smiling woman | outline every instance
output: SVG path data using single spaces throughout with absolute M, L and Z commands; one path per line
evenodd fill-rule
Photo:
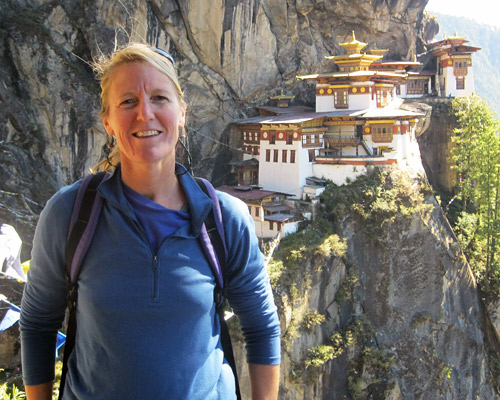
M 200 243 L 207 215 L 219 204 L 227 253 L 224 271 L 224 288 L 227 300 L 239 318 L 247 343 L 247 356 L 253 399 L 276 400 L 279 386 L 280 325 L 263 259 L 254 230 L 253 222 L 244 203 L 224 193 L 217 192 L 217 202 L 208 197 L 183 166 L 175 162 L 175 148 L 185 121 L 186 106 L 177 78 L 172 57 L 147 45 L 134 44 L 125 47 L 98 64 L 102 103 L 101 115 L 106 132 L 115 144 L 110 155 L 97 166 L 110 172 L 96 188 L 102 202 L 102 210 L 89 248 L 81 264 L 76 311 L 77 332 L 73 350 L 69 356 L 65 382 L 61 389 L 64 399 L 148 399 L 233 400 L 237 399 L 235 377 L 222 349 L 219 316 L 214 298 L 217 285 L 208 260 Z M 28 399 L 50 399 L 54 368 L 55 336 L 63 321 L 68 291 L 66 277 L 66 245 L 72 210 L 81 182 L 79 181 L 55 194 L 41 214 L 34 241 L 29 277 L 22 301 L 21 322 L 23 373 Z

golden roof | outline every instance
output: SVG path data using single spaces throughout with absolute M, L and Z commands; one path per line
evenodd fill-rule
M 271 100 L 290 100 L 295 98 L 295 96 L 284 95 L 284 92 L 282 88 L 281 90 L 281 94 L 276 96 L 270 97 Z
M 365 47 L 366 47 L 367 43 L 359 42 L 361 41 L 356 40 L 355 35 L 353 30 L 352 33 L 352 38 L 351 42 L 339 43 L 343 48 L 345 48 L 348 53 L 349 54 L 360 53 L 361 50 Z
M 377 49 L 377 46 L 375 41 L 373 49 L 367 50 L 367 52 L 366 53 L 370 55 L 375 55 L 382 56 L 390 49 Z

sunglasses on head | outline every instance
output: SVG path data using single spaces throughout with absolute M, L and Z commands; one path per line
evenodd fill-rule
M 173 65 L 175 68 L 175 62 L 173 56 L 167 52 L 161 49 L 154 47 L 150 47 L 151 50 L 167 58 Z

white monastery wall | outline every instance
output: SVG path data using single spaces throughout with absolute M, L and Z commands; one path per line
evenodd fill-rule
M 441 86 L 445 85 L 445 96 L 459 97 L 470 96 L 474 93 L 475 89 L 474 84 L 473 70 L 470 66 L 467 70 L 467 74 L 465 77 L 465 82 L 464 89 L 456 89 L 456 78 L 453 71 L 453 67 L 447 67 L 443 69 L 443 76 L 440 80 Z
M 283 141 L 276 141 L 276 144 L 270 144 L 266 141 L 261 141 L 261 145 L 259 169 L 259 185 L 268 190 L 290 193 L 300 197 L 301 188 L 305 182 L 305 177 L 302 184 L 301 174 L 308 173 L 303 169 L 307 169 L 307 165 L 302 165 L 300 160 L 304 158 L 298 141 L 294 141 L 292 145 L 288 145 Z M 270 161 L 266 162 L 266 149 L 271 150 Z M 285 164 L 282 159 L 283 150 L 287 150 L 287 160 Z M 291 150 L 295 150 L 295 163 L 291 163 Z M 274 162 L 274 150 L 278 150 L 278 162 Z M 307 161 L 308 154 L 306 150 L 305 156 Z
M 309 162 L 309 150 L 313 150 L 308 148 L 306 149 L 301 148 L 299 152 L 297 162 L 299 166 L 300 175 L 299 176 L 298 185 L 289 193 L 293 193 L 296 197 L 301 198 L 302 194 L 303 187 L 306 183 L 306 178 L 313 175 L 313 162 Z
M 333 111 L 335 110 L 334 101 L 334 97 L 332 96 L 316 96 L 316 112 L 326 112 Z
M 372 100 L 372 95 L 368 93 L 366 94 L 350 94 L 348 97 L 348 101 L 349 109 L 352 110 L 360 110 L 370 108 L 375 106 L 376 108 L 376 101 Z
M 471 67 L 469 68 L 468 69 L 468 74 L 465 78 L 465 91 L 464 89 L 465 94 L 461 96 L 470 96 L 474 94 L 475 92 L 475 85 L 473 72 L 473 68 Z

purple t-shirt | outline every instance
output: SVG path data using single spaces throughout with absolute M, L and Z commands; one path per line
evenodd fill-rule
M 158 252 L 159 247 L 164 240 L 173 234 L 180 228 L 188 224 L 190 220 L 190 216 L 188 212 L 174 210 L 166 208 L 135 191 L 122 182 L 125 196 L 132 206 L 136 216 L 142 226 L 146 231 L 152 249 L 155 254 Z

